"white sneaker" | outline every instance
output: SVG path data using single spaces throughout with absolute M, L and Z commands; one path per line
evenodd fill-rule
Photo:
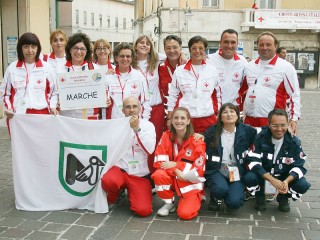
M 174 203 L 166 203 L 157 211 L 157 215 L 162 216 L 168 216 L 170 212 L 174 212 L 176 208 L 175 207 Z

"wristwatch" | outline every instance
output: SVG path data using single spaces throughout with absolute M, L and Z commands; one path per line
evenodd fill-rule
M 137 133 L 141 131 L 141 130 L 140 126 L 137 130 L 134 130 L 134 133 Z

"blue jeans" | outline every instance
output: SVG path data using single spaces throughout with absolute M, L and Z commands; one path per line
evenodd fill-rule
M 220 199 L 224 199 L 224 201 L 227 206 L 227 207 L 235 209 L 239 208 L 243 205 L 244 201 L 244 184 L 240 181 L 231 182 L 219 172 L 215 172 L 215 173 L 205 175 L 206 180 L 206 184 L 208 187 L 210 191 L 210 197 L 213 198 Z

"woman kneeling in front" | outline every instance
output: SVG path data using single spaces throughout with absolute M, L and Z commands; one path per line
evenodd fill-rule
M 155 156 L 154 167 L 158 170 L 152 175 L 158 196 L 164 201 L 164 205 L 156 212 L 160 216 L 167 216 L 171 212 L 175 211 L 174 198 L 174 189 L 180 198 L 178 205 L 177 213 L 180 218 L 185 220 L 189 220 L 197 216 L 201 205 L 201 191 L 203 190 L 204 174 L 206 160 L 205 149 L 205 144 L 201 139 L 196 141 L 193 136 L 194 132 L 193 127 L 190 121 L 190 114 L 186 108 L 178 107 L 173 112 L 172 120 L 170 129 L 164 133 L 155 151 Z

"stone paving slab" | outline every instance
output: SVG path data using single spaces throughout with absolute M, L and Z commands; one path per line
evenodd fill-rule
M 229 210 L 223 204 L 218 212 L 207 211 L 208 202 L 203 204 L 198 217 L 190 221 L 183 221 L 178 218 L 176 212 L 166 217 L 160 217 L 155 214 L 162 204 L 157 197 L 153 195 L 154 213 L 145 218 L 138 217 L 130 212 L 128 199 L 124 198 L 114 210 L 107 214 L 96 214 L 89 211 L 76 209 L 51 212 L 38 212 L 20 211 L 15 208 L 13 186 L 10 142 L 4 120 L 0 120 L 0 239 L 24 239 L 41 240 L 54 239 L 65 240 L 69 239 L 82 240 L 104 240 L 108 239 L 149 240 L 239 240 L 247 239 L 262 240 L 309 240 L 320 240 L 320 230 L 320 123 L 317 110 L 320 99 L 320 91 L 301 91 L 303 105 L 302 118 L 299 122 L 298 135 L 301 139 L 304 150 L 308 156 L 306 167 L 308 171 L 307 178 L 312 184 L 311 189 L 299 200 L 291 203 L 291 211 L 287 213 L 279 212 L 275 201 L 267 204 L 267 211 L 259 212 L 254 210 L 254 200 L 248 200 L 240 210 Z

